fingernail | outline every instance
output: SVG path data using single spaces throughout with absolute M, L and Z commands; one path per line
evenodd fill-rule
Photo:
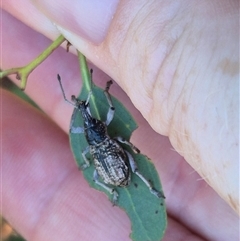
M 49 18 L 55 23 L 59 26 L 61 26 L 65 29 L 86 39 L 96 44 L 98 44 L 102 42 L 107 34 L 110 24 L 116 11 L 119 0 L 100 0 L 80 0 L 70 1 L 64 0 L 58 1 L 54 0 L 50 1 L 46 0 L 32 0 L 35 6 L 45 14 Z

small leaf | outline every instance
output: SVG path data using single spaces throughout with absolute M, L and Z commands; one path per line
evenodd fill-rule
M 148 188 L 139 177 L 132 173 L 131 184 L 127 187 L 113 187 L 119 194 L 117 205 L 121 208 L 125 210 L 131 221 L 132 225 L 132 229 L 131 238 L 136 241 L 157 241 L 162 239 L 166 228 L 167 222 L 165 202 L 162 198 L 160 199 L 150 193 Z M 112 97 L 113 104 L 115 108 L 115 113 L 114 118 L 108 127 L 108 132 L 111 137 L 121 136 L 128 140 L 129 140 L 132 133 L 136 128 L 137 126 L 131 115 L 118 100 Z M 132 150 L 127 145 L 122 145 L 124 149 L 128 150 L 132 155 L 137 163 L 138 169 L 145 177 L 148 181 L 149 179 L 153 185 L 157 190 L 162 191 L 162 189 L 156 169 L 150 160 L 145 156 L 141 154 L 134 154 Z M 92 88 L 93 93 L 90 102 L 90 107 L 92 116 L 105 122 L 107 113 L 109 107 L 105 96 L 103 90 L 93 85 Z M 83 134 L 74 134 L 70 133 L 70 141 L 73 153 L 78 166 L 81 166 L 84 162 L 81 153 L 86 147 L 88 145 Z M 101 187 L 93 182 L 93 177 L 94 167 L 92 163 L 91 166 L 83 171 L 84 176 L 92 188 L 105 192 L 111 201 L 113 196 Z M 87 98 L 89 91 L 89 83 L 84 82 L 82 90 L 79 99 L 85 100 Z M 72 126 L 82 126 L 84 125 L 79 111 Z M 87 81 L 91 79 L 85 70 L 84 78 L 89 78 Z M 87 156 L 91 161 L 91 155 Z

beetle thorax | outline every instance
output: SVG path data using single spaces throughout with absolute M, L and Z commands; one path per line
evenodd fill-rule
M 85 130 L 85 134 L 87 142 L 91 145 L 95 145 L 100 143 L 102 142 L 108 137 L 106 125 L 101 121 L 94 118 L 92 118 L 91 123 L 84 124 Z

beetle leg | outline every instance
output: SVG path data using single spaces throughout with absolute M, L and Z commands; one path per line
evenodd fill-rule
M 149 189 L 152 194 L 159 198 L 165 198 L 165 197 L 162 192 L 160 192 L 155 189 L 154 188 L 150 182 L 138 171 L 137 165 L 133 158 L 131 154 L 125 150 L 126 155 L 127 154 L 130 165 L 132 172 L 136 174 L 146 185 Z
M 119 136 L 114 138 L 115 139 L 118 141 L 131 147 L 132 150 L 136 153 L 140 153 L 140 150 L 136 147 L 130 142 L 125 139 L 122 137 Z
M 85 163 L 81 166 L 80 167 L 81 170 L 83 170 L 90 166 L 90 163 L 86 156 L 87 152 L 88 154 L 90 149 L 88 145 L 85 149 L 85 150 L 82 151 L 82 156 L 84 160 Z
M 113 83 L 111 79 L 110 81 L 107 82 L 106 87 L 104 93 L 108 102 L 109 106 L 109 109 L 107 114 L 107 118 L 105 122 L 106 125 L 108 126 L 112 120 L 114 116 L 115 110 L 115 109 L 112 103 L 111 97 L 109 93 L 109 90 L 112 83 Z
M 70 129 L 70 133 L 77 134 L 84 133 L 84 128 L 82 127 L 71 127 Z
M 90 99 L 92 95 L 92 90 L 90 90 L 88 94 L 87 100 L 86 101 L 86 105 L 89 104 Z
M 94 170 L 93 176 L 93 180 L 95 183 L 103 188 L 111 194 L 113 195 L 113 197 L 112 201 L 113 205 L 115 205 L 117 201 L 118 197 L 118 194 L 114 189 L 109 187 L 103 183 L 99 181 L 99 175 L 97 171 L 98 170 Z
M 78 111 L 78 109 L 74 109 L 71 119 L 70 124 L 70 128 L 69 132 L 72 133 L 77 134 L 84 133 L 84 128 L 82 127 L 74 127 L 73 124 L 76 118 L 76 115 Z
M 77 134 L 85 133 L 84 132 L 84 128 L 82 127 L 74 127 L 73 125 L 74 119 L 75 121 L 76 114 L 78 110 L 79 109 L 74 109 L 71 120 L 70 127 L 70 133 Z M 86 155 L 89 151 L 89 146 L 87 146 L 82 152 L 82 156 L 84 160 L 85 163 L 82 166 L 78 167 L 82 170 L 83 170 L 88 167 L 90 166 L 89 160 L 87 159 Z

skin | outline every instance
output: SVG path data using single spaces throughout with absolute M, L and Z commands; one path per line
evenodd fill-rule
M 133 135 L 131 140 L 139 149 L 153 160 L 160 175 L 167 203 L 168 216 L 168 227 L 163 240 L 238 240 L 239 205 L 238 174 L 238 89 L 238 1 L 232 1 L 182 1 L 116 1 L 98 5 L 97 1 L 89 1 L 89 5 L 76 1 L 34 1 L 27 0 L 17 1 L 9 0 L 2 3 L 3 12 L 2 19 L 2 69 L 25 65 L 35 57 L 51 43 L 46 37 L 54 39 L 61 33 L 94 64 L 94 82 L 103 87 L 109 78 L 104 72 L 117 82 L 110 91 L 130 110 L 140 127 Z M 64 102 L 56 78 L 57 72 L 61 75 L 67 96 L 77 93 L 81 86 L 79 79 L 79 69 L 76 57 L 59 48 L 53 55 L 30 75 L 26 91 L 46 114 L 41 113 L 8 92 L 2 90 L 2 166 L 2 214 L 27 240 L 129 240 L 130 224 L 126 214 L 117 208 L 113 208 L 104 195 L 90 188 L 77 169 L 72 156 L 67 135 L 72 108 Z

